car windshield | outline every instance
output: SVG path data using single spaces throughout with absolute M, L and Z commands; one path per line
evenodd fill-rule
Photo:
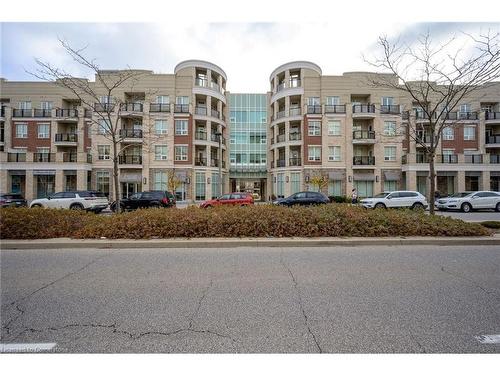
M 374 196 L 373 198 L 384 198 L 391 193 L 383 192 L 385 193 L 380 193 Z

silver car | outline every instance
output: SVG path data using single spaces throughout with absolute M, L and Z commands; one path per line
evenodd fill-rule
M 373 197 L 364 199 L 360 201 L 363 207 L 368 208 L 400 208 L 423 209 L 427 208 L 428 204 L 425 197 L 421 193 L 414 191 L 394 191 L 392 192 L 387 192 L 381 193 Z
M 435 205 L 438 210 L 460 210 L 463 212 L 469 212 L 473 210 L 488 209 L 492 209 L 500 212 L 500 192 L 484 191 L 476 191 L 478 192 L 458 193 L 446 198 L 441 198 L 437 200 Z

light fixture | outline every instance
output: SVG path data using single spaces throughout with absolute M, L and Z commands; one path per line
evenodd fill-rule
M 351 182 L 352 182 L 352 176 L 348 176 L 348 181 Z
M 187 177 L 185 180 L 186 185 L 187 184 L 190 184 L 190 177 Z
M 276 183 L 277 179 L 276 180 L 276 176 L 273 177 L 273 182 Z
M 143 179 L 143 184 L 146 185 L 147 183 L 147 179 L 145 176 Z
M 308 183 L 309 183 L 309 175 L 306 175 L 305 178 L 305 182 Z
M 209 176 L 207 179 L 207 184 L 210 184 L 211 182 L 211 180 Z

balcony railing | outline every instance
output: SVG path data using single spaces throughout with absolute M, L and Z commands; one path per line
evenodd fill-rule
M 213 158 L 212 159 L 211 157 L 210 162 L 211 167 L 219 167 L 219 159 Z
M 53 153 L 34 153 L 33 156 L 33 162 L 54 162 L 56 161 L 55 154 Z
M 403 111 L 401 114 L 403 120 L 408 120 L 409 118 L 409 111 Z
M 282 134 L 278 134 L 277 137 L 277 143 L 285 142 L 285 135 L 284 133 Z
M 277 167 L 285 167 L 286 165 L 286 160 L 284 159 L 280 160 L 277 160 Z
M 458 155 L 456 154 L 446 154 L 444 155 L 436 155 L 436 161 L 439 162 L 446 164 L 454 164 L 458 163 Z
M 77 153 L 72 153 L 74 152 L 66 153 L 67 152 L 63 153 L 63 162 L 77 162 Z
M 142 164 L 142 156 L 140 155 L 120 155 L 119 158 L 119 164 Z
M 87 118 L 92 118 L 92 111 L 89 109 L 85 109 L 84 112 L 84 117 Z
M 477 120 L 478 118 L 478 113 L 476 112 L 451 112 L 446 115 L 445 119 L 448 120 Z
M 34 117 L 39 118 L 47 118 L 52 117 L 52 110 L 48 109 L 34 109 Z
M 142 138 L 143 136 L 143 131 L 139 129 L 120 129 L 120 136 L 123 138 Z
M 275 143 L 274 137 L 271 137 L 270 141 L 271 145 Z
M 491 135 L 486 137 L 486 143 L 489 144 L 500 144 L 500 135 Z
M 94 111 L 99 112 L 110 112 L 114 111 L 115 105 L 114 103 L 94 103 Z
M 383 114 L 400 114 L 400 106 L 398 105 L 381 105 L 380 109 L 380 113 Z
M 500 164 L 500 154 L 490 154 L 490 164 Z
M 300 116 L 301 114 L 301 108 L 299 107 L 291 107 L 289 110 L 289 116 Z
M 31 109 L 13 109 L 12 117 L 33 117 L 33 110 Z
M 207 166 L 207 159 L 202 157 L 199 157 L 195 158 L 195 166 Z
M 415 110 L 415 118 L 418 120 L 429 120 L 429 116 L 423 111 Z M 437 113 L 433 113 L 435 114 L 431 114 L 431 118 L 434 119 L 438 118 L 437 117 Z
M 195 107 L 195 114 L 198 115 L 202 115 L 206 116 L 207 114 L 207 108 L 205 107 Z
M 218 110 L 212 109 L 211 110 L 211 117 L 213 117 L 219 119 L 220 119 L 220 112 Z
M 59 134 L 55 134 L 55 142 L 77 142 L 78 140 L 78 135 L 75 133 L 57 133 Z
M 485 112 L 485 119 L 488 120 L 500 120 L 500 112 Z
M 465 154 L 464 157 L 465 163 L 472 164 L 482 164 L 483 162 L 483 156 L 480 154 L 473 155 L 467 154 Z
M 123 112 L 143 112 L 143 104 L 141 103 L 122 103 L 120 106 L 120 110 Z
M 187 104 L 175 104 L 174 107 L 174 112 L 177 113 L 189 113 L 189 105 Z
M 373 156 L 354 156 L 353 159 L 353 165 L 375 165 L 375 157 Z
M 26 162 L 26 153 L 8 153 L 8 156 L 7 161 L 10 162 Z
M 375 139 L 375 133 L 374 131 L 370 131 L 360 130 L 358 131 L 353 131 L 353 139 Z
M 402 155 L 401 159 L 401 163 L 403 164 L 407 164 L 408 160 L 408 159 L 407 155 Z
M 56 117 L 61 118 L 73 118 L 77 119 L 78 117 L 78 110 L 74 109 L 56 109 Z
M 428 163 L 428 155 L 426 154 L 416 154 L 416 163 Z
M 375 105 L 373 104 L 357 104 L 353 105 L 352 109 L 354 114 L 361 113 L 375 113 Z
M 301 158 L 297 157 L 298 158 L 289 158 L 289 166 L 299 166 L 303 165 L 301 163 Z
M 279 92 L 283 90 L 283 88 L 284 90 L 286 86 L 285 82 L 282 82 L 278 84 L 277 88 L 277 92 Z
M 344 105 L 325 105 L 325 113 L 342 113 L 342 114 L 346 113 L 346 106 Z
M 431 136 L 429 135 L 417 135 L 416 138 L 416 142 L 419 143 L 430 144 L 431 142 Z
M 150 112 L 170 112 L 170 104 L 168 103 L 150 103 Z
M 276 119 L 280 119 L 281 118 L 286 117 L 286 111 L 284 110 L 282 110 L 276 113 Z
M 322 110 L 321 105 L 307 105 L 307 114 L 322 114 Z
M 219 136 L 217 136 L 213 131 L 211 134 L 211 138 L 210 138 L 212 142 L 217 142 L 218 144 L 219 140 Z
M 299 132 L 291 132 L 289 135 L 289 139 L 290 141 L 294 141 L 301 140 L 301 133 Z
M 200 131 L 196 131 L 195 134 L 195 139 L 198 140 L 207 140 L 207 133 L 205 132 Z

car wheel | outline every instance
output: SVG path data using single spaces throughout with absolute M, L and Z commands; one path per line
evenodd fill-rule
M 387 207 L 382 203 L 378 203 L 373 207 L 376 209 L 384 209 Z
M 470 212 L 472 210 L 472 206 L 468 203 L 463 203 L 461 206 L 462 213 L 463 212 L 467 213 Z
M 42 208 L 42 205 L 40 204 L 34 204 L 29 208 Z
M 498 203 L 497 204 L 495 208 L 495 211 L 498 212 L 500 212 L 500 202 Z
M 416 204 L 415 202 L 411 208 L 413 210 L 424 210 L 424 205 L 422 204 L 417 202 Z
M 76 204 L 72 204 L 69 208 L 72 210 L 83 210 L 84 206 L 79 203 L 74 203 Z

